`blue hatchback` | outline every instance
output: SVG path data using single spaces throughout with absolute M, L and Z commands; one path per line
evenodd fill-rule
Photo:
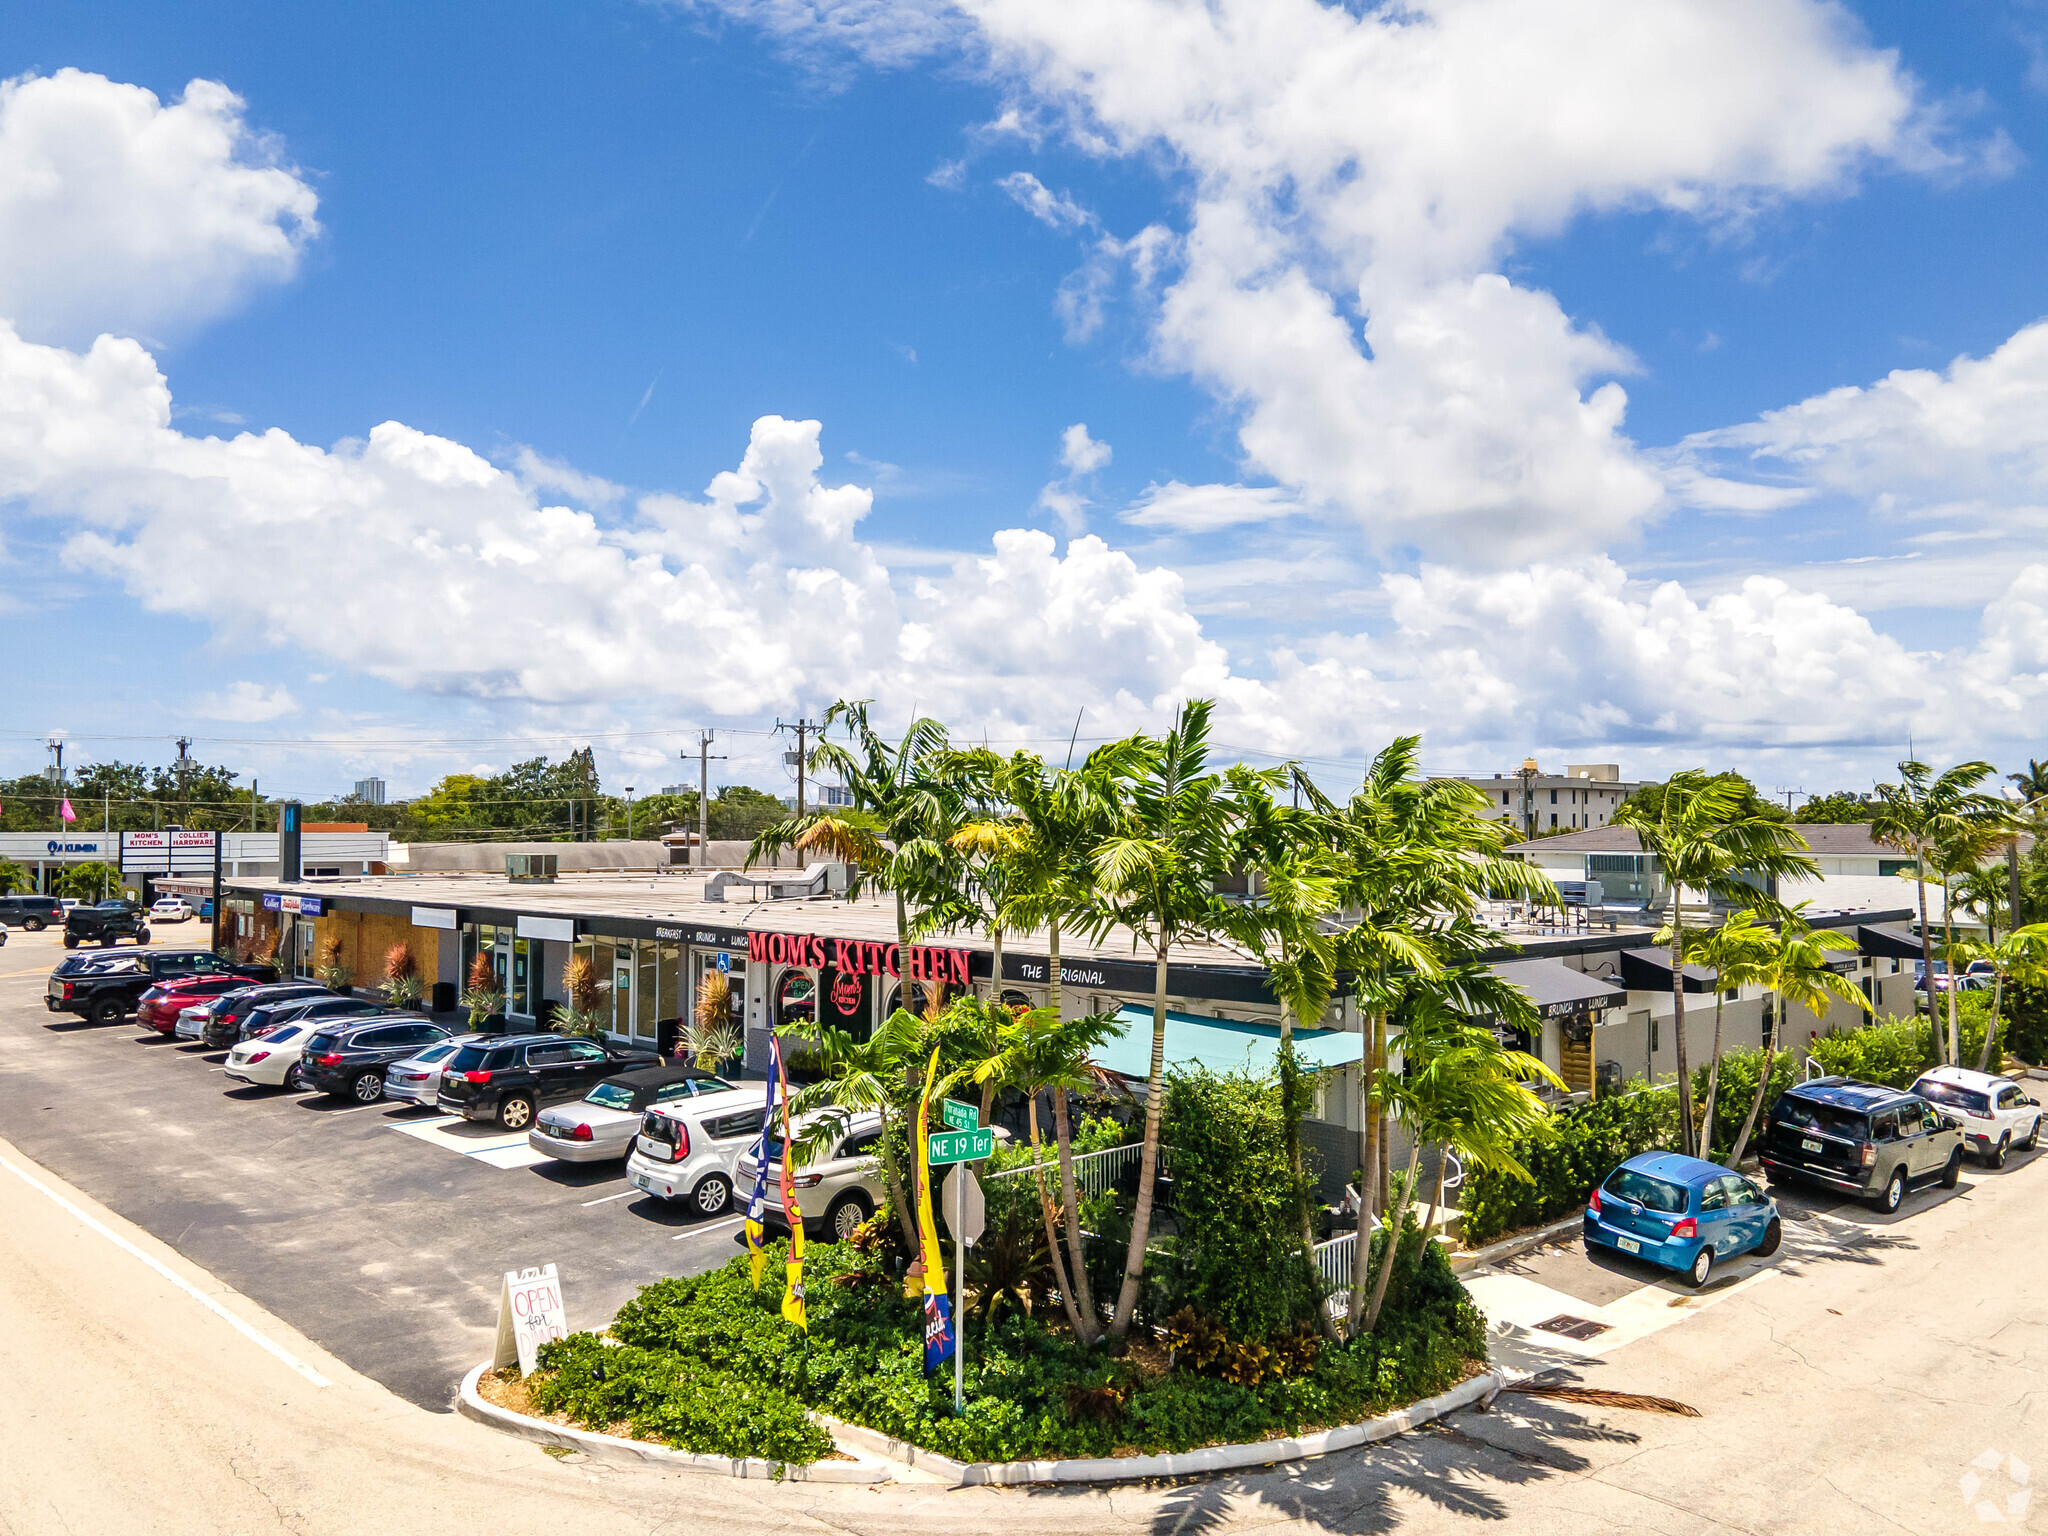
M 1614 1170 L 1590 1196 L 1583 1221 L 1584 1242 L 1636 1256 L 1686 1275 L 1694 1287 L 1704 1284 L 1714 1264 L 1750 1251 L 1766 1256 L 1778 1249 L 1782 1228 L 1774 1201 L 1754 1182 L 1719 1165 L 1675 1153 L 1655 1152 L 1634 1156 Z

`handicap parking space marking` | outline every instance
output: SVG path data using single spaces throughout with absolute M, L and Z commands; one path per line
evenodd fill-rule
M 532 1166 L 554 1160 L 550 1154 L 538 1151 L 523 1144 L 516 1146 L 486 1149 L 467 1153 L 471 1160 L 502 1169 L 513 1169 Z
M 552 1160 L 549 1155 L 530 1148 L 525 1132 L 500 1133 L 484 1136 L 460 1136 L 451 1134 L 447 1128 L 465 1123 L 460 1116 L 447 1115 L 410 1122 L 391 1122 L 388 1128 L 415 1139 L 496 1168 L 509 1169 L 528 1167 Z

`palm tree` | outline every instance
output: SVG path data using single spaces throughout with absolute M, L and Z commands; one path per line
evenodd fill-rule
M 1900 784 L 1879 784 L 1875 791 L 1881 807 L 1871 824 L 1871 835 L 1875 841 L 1909 854 L 1913 861 L 1928 1015 L 1932 1026 L 1934 1017 L 1932 937 L 1927 912 L 1926 888 L 1928 869 L 1945 843 L 1951 844 L 1972 826 L 1994 821 L 2003 823 L 2009 813 L 1998 799 L 1975 791 L 1974 786 L 1994 772 L 1992 764 L 1977 759 L 1957 765 L 1936 776 L 1926 763 L 1911 759 L 1899 762 Z M 1934 1030 L 1937 1060 L 1953 1061 L 1956 1053 L 1952 1046 L 1944 1055 L 1939 1029 Z
M 2009 806 L 1997 800 L 1998 816 L 1960 822 L 1935 841 L 1935 858 L 1943 889 L 1943 962 L 1949 967 L 1951 978 L 1947 988 L 1947 1060 L 1960 1062 L 1959 1023 L 1959 990 L 1953 981 L 1958 968 L 1959 948 L 1954 921 L 1958 894 L 1967 902 L 1972 876 L 1981 877 L 1991 873 L 1984 868 L 1985 861 L 2019 829 Z M 1930 1001 L 1932 996 L 1932 978 L 1929 982 Z
M 826 711 L 809 767 L 836 775 L 850 794 L 852 805 L 866 820 L 824 807 L 774 824 L 758 834 L 749 850 L 748 867 L 792 847 L 805 854 L 826 853 L 855 867 L 846 898 L 856 899 L 867 882 L 894 893 L 899 952 L 907 951 L 913 937 L 909 898 L 944 900 L 947 888 L 941 877 L 951 858 L 945 840 L 959 821 L 959 785 L 934 771 L 948 752 L 944 726 L 929 717 L 913 720 L 900 740 L 892 744 L 871 728 L 867 701 L 837 701 Z M 835 725 L 849 738 L 845 746 L 829 738 Z
M 2048 762 L 2030 759 L 2024 771 L 2005 775 L 2017 788 L 2022 798 L 2026 800 L 2038 800 L 2048 796 Z
M 1974 915 L 1984 923 L 1988 941 L 1994 942 L 2001 911 L 2008 901 L 2007 877 L 2004 870 L 1995 866 L 1964 869 L 1946 883 L 1945 908 Z
M 1340 863 L 1344 926 L 1336 936 L 1336 960 L 1354 973 L 1369 1032 L 1359 1080 L 1361 1195 L 1357 1234 L 1359 1252 L 1368 1252 L 1372 1220 L 1384 1201 L 1387 1182 L 1380 1173 L 1387 1146 L 1388 1018 L 1411 984 L 1432 982 L 1448 966 L 1472 961 L 1499 941 L 1480 921 L 1482 902 L 1493 897 L 1557 901 L 1556 889 L 1541 869 L 1501 852 L 1514 833 L 1492 819 L 1492 811 L 1482 794 L 1455 780 L 1423 780 L 1418 773 L 1419 736 L 1399 737 L 1376 756 L 1356 794 L 1340 807 L 1302 779 L 1302 795 L 1321 818 Z M 1348 1323 L 1352 1336 L 1360 1329 L 1366 1299 L 1363 1285 L 1353 1285 Z
M 798 1141 L 806 1156 L 845 1131 L 847 1120 L 870 1111 L 882 1117 L 882 1134 L 874 1145 L 882 1165 L 882 1178 L 912 1254 L 918 1252 L 917 1215 L 889 1136 L 890 1120 L 924 1039 L 917 1018 L 899 1007 L 868 1039 L 860 1040 L 828 1024 L 788 1024 L 777 1028 L 776 1034 L 799 1036 L 808 1042 L 823 1074 L 818 1081 L 790 1096 L 789 1111 L 793 1117 L 821 1109 L 830 1111 L 812 1124 Z
M 1127 1336 L 1139 1295 L 1154 1199 L 1165 1066 L 1169 957 L 1176 943 L 1221 932 L 1228 914 L 1216 888 L 1228 874 L 1233 808 L 1223 776 L 1208 769 L 1209 700 L 1184 704 L 1172 729 L 1162 738 L 1130 737 L 1131 752 L 1121 765 L 1112 827 L 1094 849 L 1089 925 L 1099 934 L 1120 926 L 1151 951 L 1154 959 L 1153 1032 L 1139 1182 L 1124 1275 L 1110 1327 L 1115 1338 Z
M 1726 1166 L 1738 1170 L 1775 1072 L 1776 1043 L 1784 1031 L 1790 1007 L 1797 1005 L 1823 1018 L 1832 1000 L 1846 1001 L 1868 1013 L 1872 1011 L 1870 1001 L 1854 983 L 1830 967 L 1829 954 L 1857 950 L 1856 942 L 1838 930 L 1809 928 L 1798 910 L 1787 911 L 1764 969 L 1767 1011 L 1776 999 L 1776 1025 L 1764 1043 L 1758 1086 Z
M 2033 987 L 2048 985 L 2048 922 L 2024 926 L 2008 934 L 2005 940 L 1961 946 L 1967 959 L 1988 959 L 1994 970 L 1994 997 L 1977 1071 L 1989 1073 L 2001 1058 L 1994 1051 L 2002 1023 L 2001 1013 L 2003 992 L 2007 978 L 2011 977 L 2016 984 Z
M 1615 812 L 1614 823 L 1634 827 L 1643 852 L 1655 859 L 1671 889 L 1671 921 L 1659 938 L 1668 938 L 1674 1002 L 1674 1024 L 1682 1152 L 1696 1156 L 1698 1149 L 1686 1037 L 1683 964 L 1686 952 L 1685 897 L 1687 890 L 1779 911 L 1775 898 L 1759 890 L 1751 881 L 1818 873 L 1802 837 L 1787 824 L 1771 819 L 1768 808 L 1755 803 L 1747 784 L 1733 775 L 1709 775 L 1698 769 L 1678 772 L 1667 781 L 1653 808 L 1628 800 Z
M 1471 1022 L 1474 1014 L 1490 1014 L 1512 1028 L 1533 1029 L 1537 1015 L 1527 996 L 1475 963 L 1466 963 L 1430 979 L 1410 978 L 1400 1008 L 1403 1071 L 1381 1074 L 1379 1096 L 1407 1126 L 1411 1149 L 1398 1207 L 1389 1212 L 1381 1255 L 1359 1323 L 1366 1332 L 1376 1326 L 1413 1199 L 1423 1145 L 1436 1146 L 1441 1170 L 1443 1149 L 1450 1145 L 1474 1163 L 1529 1177 L 1513 1154 L 1513 1142 L 1533 1136 L 1549 1116 L 1547 1106 L 1525 1084 L 1538 1077 L 1562 1087 L 1562 1081 L 1535 1056 L 1503 1047 L 1491 1028 Z M 1423 1236 L 1428 1241 L 1441 1197 L 1441 1172 Z M 1354 1280 L 1354 1298 L 1364 1290 L 1363 1275 Z
M 1065 1104 L 1068 1091 L 1086 1091 L 1098 1082 L 1091 1056 L 1097 1046 L 1120 1031 L 1115 1015 L 1106 1013 L 1063 1021 L 1053 1007 L 1046 1007 L 1019 1013 L 1003 1026 L 1003 1048 L 1000 1056 L 975 1068 L 975 1078 L 999 1077 L 1027 1094 L 1033 1180 L 1038 1194 L 1057 1286 L 1077 1340 L 1086 1347 L 1097 1342 L 1101 1332 L 1083 1255 L 1078 1207 L 1073 1186 L 1070 1137 L 1065 1129 Z M 1062 1204 L 1068 1248 L 1064 1256 L 1056 1228 L 1053 1197 L 1044 1177 L 1037 1097 L 1048 1090 L 1054 1097 L 1061 1141 Z
M 1341 901 L 1343 870 L 1319 812 L 1279 804 L 1272 793 L 1274 775 L 1238 766 L 1226 773 L 1239 811 L 1234 863 L 1258 876 L 1261 890 L 1234 910 L 1225 928 L 1241 945 L 1264 958 L 1280 1015 L 1278 1056 L 1286 1155 L 1297 1188 L 1303 1187 L 1300 1122 L 1306 1111 L 1293 1035 L 1297 1020 L 1313 1025 L 1323 1017 L 1336 987 L 1334 924 L 1331 920 Z M 1298 1213 L 1305 1255 L 1314 1247 L 1307 1202 Z
M 1771 927 L 1758 923 L 1753 911 L 1745 910 L 1730 915 L 1719 927 L 1702 932 L 1693 942 L 1690 952 L 1695 963 L 1716 972 L 1716 987 L 1714 1041 L 1699 1139 L 1702 1148 L 1711 1148 L 1714 1119 L 1718 1102 L 1718 1081 L 1722 1059 L 1724 1003 L 1729 990 L 1763 981 L 1777 935 Z

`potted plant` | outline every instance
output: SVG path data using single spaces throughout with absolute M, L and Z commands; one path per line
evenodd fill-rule
M 410 1009 L 417 1007 L 424 992 L 424 984 L 419 974 L 417 961 L 408 943 L 400 942 L 386 952 L 384 967 L 387 1001 L 395 1008 Z
M 562 978 L 568 1004 L 558 1016 L 563 1032 L 595 1037 L 601 1035 L 610 1021 L 610 1011 L 605 1002 L 610 983 L 601 980 L 589 954 L 573 953 L 565 965 Z
M 316 973 L 321 983 L 344 996 L 352 993 L 352 972 L 341 958 L 341 946 L 339 936 L 334 934 L 322 942 L 318 949 Z
M 717 1072 L 722 1062 L 739 1055 L 741 1047 L 739 1035 L 730 1019 L 730 990 L 724 973 L 708 972 L 700 984 L 693 1016 L 682 1023 L 677 1050 L 678 1057 L 687 1057 L 702 1071 Z
M 467 980 L 467 988 L 460 1001 L 469 1011 L 469 1022 L 472 1030 L 480 1029 L 489 1018 L 500 1013 L 505 1003 L 505 993 L 499 988 L 497 974 L 488 953 L 479 953 L 472 963 Z

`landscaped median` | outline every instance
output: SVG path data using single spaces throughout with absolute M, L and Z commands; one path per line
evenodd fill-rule
M 753 1289 L 744 1258 L 706 1275 L 652 1284 L 618 1313 L 605 1338 L 582 1333 L 544 1347 L 536 1372 L 516 1383 L 518 1404 L 486 1402 L 475 1371 L 464 1387 L 464 1411 L 533 1438 L 733 1475 L 876 1482 L 881 1456 L 953 1483 L 1096 1482 L 1224 1470 L 1325 1453 L 1387 1437 L 1498 1392 L 1503 1378 L 1486 1367 L 1485 1325 L 1435 1244 L 1423 1245 L 1412 1226 L 1378 1328 L 1347 1346 L 1304 1336 L 1293 1349 L 1211 1361 L 1237 1379 L 1199 1369 L 1149 1340 L 1119 1355 L 1078 1345 L 1064 1327 L 1013 1309 L 991 1322 L 967 1321 L 964 1411 L 953 1411 L 951 1373 L 924 1374 L 921 1311 L 873 1255 L 846 1244 L 808 1249 L 809 1336 L 781 1317 L 779 1286 Z

